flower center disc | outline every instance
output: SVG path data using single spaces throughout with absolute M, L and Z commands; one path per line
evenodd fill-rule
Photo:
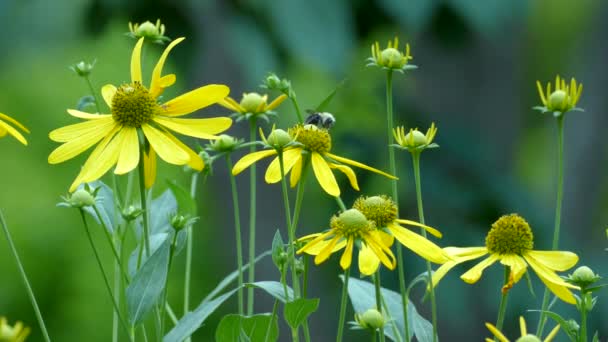
M 374 223 L 367 220 L 365 216 L 357 209 L 350 209 L 341 213 L 340 215 L 332 217 L 330 224 L 331 228 L 339 232 L 339 234 L 345 237 L 359 237 L 370 230 L 374 229 Z
M 533 247 L 533 233 L 528 223 L 520 216 L 516 214 L 501 216 L 492 226 L 486 238 L 486 246 L 491 253 L 497 253 L 501 255 L 506 254 L 514 254 L 521 255 L 525 252 L 531 250 Z
M 356 200 L 353 207 L 361 212 L 369 220 L 375 223 L 378 228 L 386 227 L 390 223 L 394 222 L 397 217 L 397 206 L 388 196 L 373 196 L 371 197 L 361 197 Z
M 136 127 L 140 127 L 144 124 L 150 122 L 152 118 L 157 111 L 159 107 L 155 99 L 145 87 L 138 82 L 130 84 L 124 84 L 118 88 L 112 100 L 112 115 L 114 120 L 123 126 Z
M 331 149 L 331 137 L 328 132 L 328 131 L 324 129 L 320 129 L 313 125 L 304 125 L 306 126 L 297 125 L 289 130 L 290 135 L 294 137 L 297 135 L 296 141 L 297 141 L 304 145 L 306 149 L 312 152 L 325 153 L 329 152 Z

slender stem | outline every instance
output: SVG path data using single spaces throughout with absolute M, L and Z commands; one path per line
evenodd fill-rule
M 113 240 L 113 238 L 110 234 L 109 228 L 106 224 L 102 217 L 100 212 L 96 205 L 92 207 L 97 217 L 102 226 L 102 229 L 114 256 L 116 265 L 118 265 L 120 273 L 119 277 L 120 276 L 124 277 L 124 278 L 128 283 L 129 278 L 127 273 L 122 263 L 120 255 Z
M 391 326 L 391 331 L 392 329 L 393 334 L 396 338 L 396 341 L 399 342 L 403 341 L 403 339 L 401 335 L 396 326 L 395 321 L 392 320 L 388 322 Z M 386 313 L 390 315 L 391 314 L 388 308 L 385 298 L 382 298 L 382 304 L 385 311 Z
M 278 305 L 278 301 L 276 298 L 273 305 L 272 315 L 271 313 L 271 319 L 268 327 L 266 331 L 264 342 L 268 342 L 269 336 L 270 336 L 270 332 L 272 328 L 274 322 L 277 318 Z
M 377 340 L 377 336 L 380 332 L 377 330 L 369 330 L 371 333 L 371 340 L 372 342 L 376 342 Z
M 294 94 L 294 96 L 290 96 L 290 99 L 296 111 L 296 113 L 299 123 L 303 123 L 303 119 L 300 108 L 296 99 Z
M 557 118 L 558 138 L 558 185 L 556 199 L 556 203 L 554 227 L 554 232 L 552 244 L 552 250 L 557 250 L 559 243 L 561 216 L 563 195 L 564 173 L 564 154 L 563 150 L 564 134 L 564 116 L 563 114 Z M 536 335 L 541 337 L 543 332 L 546 321 L 546 316 L 545 312 L 549 304 L 550 295 L 549 290 L 545 287 L 541 309 L 541 313 L 537 329 Z
M 581 292 L 581 296 L 580 298 L 581 302 L 580 304 L 581 308 L 580 312 L 581 314 L 580 335 L 580 342 L 587 342 L 587 293 L 582 288 Z
M 114 264 L 114 293 L 117 300 L 117 304 L 121 305 L 120 304 L 120 297 L 123 281 L 121 277 L 122 275 L 122 267 L 120 261 L 119 263 L 120 258 L 118 258 Z M 112 327 L 112 342 L 118 342 L 118 328 L 119 320 L 118 315 L 114 310 L 113 314 Z M 115 233 L 112 243 L 114 245 L 119 244 L 118 248 L 121 249 L 120 241 Z
M 189 312 L 190 292 L 191 272 L 192 268 L 193 248 L 193 228 L 191 224 L 187 228 L 186 255 L 184 278 L 184 296 L 183 311 L 184 315 Z M 196 200 L 196 193 L 199 175 L 200 173 L 194 172 L 191 178 L 190 195 L 193 200 Z
M 174 254 L 177 238 L 177 232 L 173 232 L 173 236 L 172 241 L 170 248 L 169 258 L 168 263 L 167 273 L 165 281 L 161 304 L 159 305 L 160 317 L 161 317 L 160 324 L 160 328 L 161 336 L 159 336 L 159 340 L 162 340 L 162 336 L 164 336 L 165 311 L 168 305 L 167 302 L 170 274 L 171 267 L 173 262 Z
M 502 292 L 499 308 L 498 318 L 495 327 L 500 331 L 502 330 L 503 324 L 504 319 L 506 311 L 509 290 L 503 287 Z M 504 283 L 505 287 L 509 282 L 510 274 L 510 267 L 505 265 L 504 278 Z
M 238 280 L 238 289 L 237 293 L 238 301 L 238 311 L 239 315 L 243 315 L 244 311 L 243 296 L 243 262 L 242 249 L 241 230 L 240 213 L 238 195 L 237 187 L 235 177 L 231 172 L 233 166 L 231 161 L 230 154 L 226 154 L 226 160 L 230 180 L 233 204 L 235 230 L 236 252 L 237 256 Z
M 346 211 L 346 208 L 340 196 L 336 196 L 335 198 L 336 202 L 342 211 Z
M 344 271 L 344 280 L 341 298 L 341 304 L 339 318 L 339 322 L 337 335 L 336 342 L 342 342 L 344 325 L 345 323 L 346 310 L 347 302 L 348 290 L 348 286 L 350 271 L 350 267 Z
M 310 261 L 310 257 L 308 254 L 304 254 L 303 258 L 304 268 L 303 276 L 303 280 L 302 285 L 303 283 L 302 292 L 302 297 L 305 298 L 307 297 L 308 284 L 307 283 L 309 268 Z
M 97 96 L 97 92 L 95 91 L 91 81 L 88 75 L 83 76 L 87 84 L 92 97 L 94 98 L 94 100 L 96 107 L 97 113 L 102 113 L 99 101 Z
M 420 165 L 420 152 L 413 152 L 412 155 L 414 172 L 416 191 L 418 212 L 420 223 L 425 224 L 425 220 L 421 188 Z M 432 276 L 432 270 L 430 261 L 426 260 L 426 266 L 427 270 L 428 282 L 430 285 L 430 295 L 432 314 L 433 336 L 433 341 L 437 342 L 438 338 L 437 329 L 438 331 L 437 314 L 437 310 L 435 290 L 431 280 Z M 421 228 L 421 232 L 422 236 L 427 237 L 427 233 L 425 229 Z
M 0 211 L 0 224 L 2 225 L 3 231 L 7 240 L 13 257 L 18 267 L 19 272 L 21 277 L 30 301 L 33 308 L 41 330 L 45 341 L 47 342 L 51 341 L 39 307 L 25 271 L 22 263 L 20 259 L 16 248 L 13 241 L 6 222 L 4 217 L 2 211 Z
M 100 257 L 93 241 L 84 211 L 81 208 L 79 211 L 81 216 L 86 233 L 92 249 L 94 253 L 97 263 L 102 275 L 107 291 L 111 298 L 112 303 L 117 314 L 120 320 L 122 326 L 127 334 L 129 334 L 128 326 L 121 313 L 120 314 L 120 309 L 114 295 Z
M 138 166 L 139 172 L 139 177 L 140 199 L 142 211 L 143 225 L 143 236 L 144 246 L 146 257 L 149 257 L 151 249 L 150 247 L 149 232 L 149 223 L 147 207 L 147 200 L 145 182 L 145 173 L 143 159 L 144 161 L 144 156 L 145 144 L 140 143 L 140 161 Z
M 302 166 L 302 170 L 299 181 L 296 194 L 296 198 L 292 222 L 294 234 L 297 230 L 304 194 L 305 184 L 307 178 L 308 172 L 308 159 L 305 157 Z
M 382 303 L 383 301 L 381 292 L 380 273 L 380 268 L 379 268 L 374 277 L 375 293 L 376 303 L 376 307 L 379 312 L 382 313 Z M 384 329 L 382 328 L 378 330 L 378 333 L 380 337 L 380 342 L 384 342 L 385 340 Z
M 257 189 L 257 184 L 256 165 L 255 163 L 250 166 L 250 192 L 249 225 L 249 259 L 248 280 L 249 284 L 255 282 L 255 253 L 256 237 Z M 254 292 L 252 287 L 249 287 L 247 291 L 247 314 L 252 316 L 254 307 Z M 255 142 L 257 137 L 256 133 L 257 123 L 255 119 L 249 120 L 250 142 Z M 256 144 L 252 144 L 248 152 L 252 153 L 256 151 Z

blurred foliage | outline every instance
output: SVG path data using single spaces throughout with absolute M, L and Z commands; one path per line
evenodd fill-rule
M 538 249 L 548 248 L 553 223 L 555 172 L 555 123 L 529 109 L 540 102 L 533 82 L 551 80 L 557 72 L 566 77 L 575 76 L 586 85 L 580 105 L 588 110 L 566 118 L 566 185 L 562 247 L 580 254 L 582 263 L 600 271 L 605 262 L 605 229 L 608 188 L 606 150 L 602 129 L 607 123 L 600 113 L 608 104 L 602 94 L 602 69 L 607 53 L 598 41 L 604 38 L 607 4 L 595 1 L 540 0 L 536 1 L 471 0 L 281 1 L 243 0 L 217 1 L 120 1 L 116 0 L 29 1 L 0 1 L 4 52 L 0 57 L 0 109 L 32 129 L 27 149 L 8 138 L 0 141 L 3 180 L 0 201 L 54 338 L 58 341 L 109 340 L 112 311 L 76 212 L 54 207 L 67 189 L 84 157 L 51 167 L 45 160 L 55 146 L 46 136 L 50 130 L 77 121 L 64 113 L 89 92 L 85 83 L 67 68 L 76 62 L 98 60 L 92 75 L 94 86 L 127 81 L 132 43 L 125 35 L 128 21 L 163 20 L 169 37 L 189 37 L 173 52 L 166 69 L 177 74 L 178 81 L 165 98 L 204 83 L 230 84 L 233 97 L 256 89 L 269 70 L 291 79 L 303 109 L 314 108 L 342 79 L 348 79 L 327 110 L 335 114 L 334 149 L 340 154 L 386 170 L 384 74 L 363 66 L 373 40 L 387 41 L 395 35 L 411 43 L 414 62 L 421 68 L 395 80 L 397 124 L 425 128 L 434 120 L 439 128 L 437 141 L 442 147 L 422 157 L 422 177 L 428 223 L 445 233 L 441 245 L 482 245 L 490 224 L 503 213 L 518 212 L 532 224 Z M 234 266 L 232 226 L 226 171 L 220 164 L 200 187 L 199 220 L 195 227 L 193 302 L 202 299 Z M 466 285 L 458 277 L 466 265 L 455 269 L 438 288 L 440 336 L 450 336 L 450 340 L 471 340 L 487 335 L 483 322 L 496 318 L 501 270 L 487 270 L 489 276 L 475 285 Z M 0 314 L 33 326 L 32 341 L 40 340 L 33 313 L 3 240 L 0 244 L 2 282 L 0 286 Z M 334 312 L 340 295 L 337 258 L 311 272 L 311 297 L 321 297 L 319 311 Z M 275 214 L 275 204 L 280 202 L 279 186 L 260 183 L 259 252 L 270 249 L 273 234 L 285 221 Z M 338 208 L 311 182 L 305 197 L 305 211 L 298 234 L 318 231 Z M 532 326 L 537 316 L 524 310 L 540 307 L 541 283 L 533 277 L 535 299 L 522 282 L 513 289 L 504 331 L 508 335 L 518 329 L 516 318 L 523 314 Z M 402 217 L 416 218 L 410 155 L 401 152 L 398 156 Z M 332 337 L 336 322 L 323 315 L 310 316 L 314 341 Z M 166 189 L 166 178 L 188 187 L 188 178 L 181 169 L 162 163 L 156 194 Z M 363 193 L 389 191 L 389 183 L 368 173 L 358 172 Z M 222 314 L 234 312 L 232 299 L 198 333 L 195 340 L 210 341 Z M 608 335 L 602 316 L 608 313 L 608 302 L 603 295 L 589 325 L 600 330 L 600 336 Z M 408 280 L 423 270 L 423 262 L 407 252 Z M 279 125 L 288 125 L 296 121 L 288 102 L 279 107 Z M 260 280 L 276 279 L 279 275 L 267 259 L 258 272 Z M 181 258 L 172 271 L 171 284 L 180 284 L 183 267 Z M 428 317 L 427 303 L 421 303 L 422 291 L 414 292 L 412 300 L 421 307 L 421 315 Z M 396 274 L 383 273 L 383 286 L 396 289 Z M 270 311 L 272 299 L 258 301 L 259 312 Z M 247 178 L 237 178 L 245 206 Z M 345 192 L 344 201 L 349 206 L 359 193 Z M 170 292 L 170 301 L 180 303 L 178 286 Z M 245 136 L 246 128 L 236 124 L 231 134 Z M 575 314 L 574 309 L 559 304 L 565 318 Z M 204 111 L 203 116 L 227 112 L 217 107 Z M 346 332 L 351 340 L 367 338 L 359 332 Z M 157 48 L 146 49 L 149 62 L 159 53 Z M 105 250 L 108 270 L 111 257 Z M 95 238 L 104 239 L 98 229 Z

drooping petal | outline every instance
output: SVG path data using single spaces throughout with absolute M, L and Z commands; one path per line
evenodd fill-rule
M 162 72 L 165 63 L 169 53 L 174 47 L 186 38 L 181 37 L 174 40 L 166 47 L 163 53 L 159 59 L 152 73 L 152 77 L 150 87 L 150 91 L 153 97 L 156 97 L 162 93 L 163 89 L 161 80 Z
M 109 108 L 112 108 L 112 100 L 117 90 L 117 89 L 114 85 L 110 84 L 107 84 L 103 86 L 101 90 L 102 96 L 105 102 Z
M 190 158 L 187 152 L 185 151 L 173 141 L 163 132 L 147 124 L 141 126 L 145 136 L 160 158 L 161 158 L 167 162 L 176 165 L 183 165 L 187 163 Z
M 296 148 L 283 151 L 283 168 L 284 176 L 288 174 L 295 164 L 302 158 L 301 153 L 301 149 Z M 281 176 L 280 160 L 277 156 L 271 163 L 267 169 L 265 176 L 265 181 L 270 184 L 278 183 L 282 179 Z
M 239 113 L 245 112 L 246 110 L 240 106 L 240 104 L 233 99 L 229 97 L 226 97 L 218 102 L 217 104 L 226 108 L 234 112 Z
M 312 249 L 318 244 L 324 241 L 328 237 L 335 234 L 330 230 L 323 233 L 316 234 L 316 237 L 312 240 L 307 243 L 295 253 L 299 254 L 303 253 L 312 254 L 308 251 L 310 250 L 314 250 Z M 319 253 L 315 254 L 316 255 Z
M 487 248 L 483 247 L 470 247 L 466 248 L 454 247 L 447 247 L 443 249 L 453 260 L 447 262 L 442 265 L 434 272 L 431 280 L 434 287 L 452 268 L 461 263 L 481 257 L 487 254 Z
M 119 157 L 122 145 L 125 138 L 124 129 L 120 129 L 113 138 L 107 144 L 99 154 L 94 156 L 93 154 L 90 156 L 91 164 L 88 159 L 83 168 L 81 181 L 84 183 L 96 180 L 103 176 L 110 168 L 116 164 Z
M 345 165 L 336 164 L 332 163 L 329 163 L 329 166 L 333 169 L 337 169 L 346 175 L 349 180 L 350 183 L 352 188 L 358 191 L 360 190 L 358 184 L 357 180 L 356 175 L 353 170 L 349 167 Z
M 145 186 L 147 189 L 151 188 L 154 183 L 156 178 L 157 162 L 156 154 L 153 148 L 150 148 L 149 153 L 144 153 L 144 174 Z
M 388 269 L 393 270 L 396 266 L 396 259 L 394 255 L 390 249 L 386 246 L 373 234 L 369 234 L 363 237 L 363 238 L 368 245 L 376 255 L 379 259 Z
M 385 232 L 381 230 L 377 230 L 375 233 L 385 246 L 389 247 L 389 248 L 393 245 L 394 241 L 394 236 Z
M 67 135 L 73 138 L 53 150 L 47 159 L 50 164 L 56 164 L 70 159 L 78 155 L 97 143 L 115 129 L 118 125 L 110 118 L 104 122 L 96 121 L 89 121 L 64 127 L 51 132 L 51 139 L 57 141 L 65 140 L 63 139 L 52 139 L 58 136 L 63 138 Z M 84 129 L 74 129 L 74 126 L 84 127 Z
M 403 219 L 396 219 L 395 221 L 402 224 L 417 226 L 422 228 L 434 236 L 440 238 L 442 237 L 442 233 L 436 229 L 420 223 L 415 221 Z
M 290 178 L 290 185 L 293 189 L 298 183 L 300 179 L 302 170 L 302 163 L 303 158 L 299 158 L 296 162 L 291 171 Z
M 544 342 L 552 342 L 555 337 L 557 334 L 560 328 L 560 326 L 558 323 L 551 331 L 544 340 Z
M 461 274 L 461 279 L 470 284 L 472 284 L 478 281 L 482 274 L 485 269 L 495 263 L 499 258 L 499 256 L 495 254 L 491 254 L 489 257 L 480 262 L 462 275 Z
M 345 250 L 340 259 L 340 265 L 344 271 L 350 267 L 352 261 L 353 247 L 354 243 L 354 239 L 350 239 L 349 238 Z
M 311 152 L 311 159 L 314 173 L 317 179 L 323 190 L 332 196 L 336 197 L 340 195 L 340 190 L 337 183 L 335 178 L 328 164 L 325 160 L 320 154 L 316 152 Z
M 380 264 L 380 260 L 372 250 L 372 249 L 367 246 L 366 243 L 362 243 L 361 246 L 358 257 L 358 262 L 360 273 L 368 276 L 374 274 L 377 270 Z
M 528 251 L 528 255 L 534 257 L 537 261 L 541 263 L 548 268 L 553 270 L 562 272 L 567 270 L 571 268 L 577 263 L 579 259 L 577 255 L 571 252 L 563 251 L 540 251 L 532 250 Z
M 500 260 L 501 264 L 505 265 L 510 266 L 510 271 L 513 278 L 513 282 L 516 283 L 518 282 L 526 271 L 527 265 L 524 259 L 518 255 L 514 254 L 507 255 L 501 255 Z
M 389 174 L 361 163 L 329 153 L 325 153 L 325 155 L 336 161 L 341 163 L 350 165 L 371 171 L 382 175 L 391 179 L 398 179 L 398 178 Z
M 23 135 L 18 131 L 10 125 L 4 122 L 5 121 L 0 121 L 0 131 L 4 131 L 6 132 L 15 138 L 24 145 L 28 145 L 27 141 Z
M 212 140 L 218 138 L 215 134 L 223 132 L 229 128 L 232 124 L 232 119 L 225 117 L 198 119 L 189 119 L 171 118 L 159 116 L 155 116 L 153 120 L 157 123 L 178 133 L 185 135 L 199 138 Z
M 434 243 L 420 235 L 398 225 L 394 224 L 389 224 L 387 227 L 396 239 L 403 245 L 425 259 L 435 263 L 443 264 L 450 259 L 444 251 Z
M 204 162 L 202 158 L 194 151 L 169 132 L 164 130 L 164 134 L 169 138 L 184 151 L 187 153 L 190 159 L 187 163 L 188 166 L 197 171 L 202 171 L 204 167 Z
M 323 262 L 329 258 L 333 252 L 335 246 L 341 238 L 342 237 L 336 236 L 325 246 L 325 248 L 319 252 L 319 254 L 315 256 L 314 261 L 316 265 L 317 265 Z
M 144 41 L 143 37 L 138 40 L 135 46 L 132 53 L 130 66 L 132 82 L 137 82 L 142 83 L 141 57 L 141 52 Z
M 330 240 L 325 240 L 316 244 L 311 247 L 306 249 L 306 253 L 310 255 L 317 255 L 332 241 Z M 334 247 L 332 251 L 332 253 L 334 253 L 340 250 L 346 246 L 347 244 L 347 240 L 345 239 L 341 239 Z
M 520 316 L 519 320 L 520 324 L 520 330 L 521 336 L 523 336 L 527 335 L 527 330 L 526 323 L 523 317 L 524 316 Z
M 494 335 L 500 342 L 509 342 L 509 340 L 493 325 L 489 323 L 485 323 L 486 326 Z
M 228 96 L 230 90 L 227 86 L 214 84 L 210 85 L 207 85 L 181 95 L 161 105 L 164 110 L 161 114 L 169 116 L 179 116 L 191 113 L 195 111 L 216 103 Z
M 287 95 L 283 94 L 282 94 L 274 100 L 267 106 L 266 105 L 265 111 L 270 111 L 274 109 L 280 105 L 286 98 L 287 100 Z
M 120 153 L 114 173 L 119 175 L 128 173 L 135 168 L 138 164 L 140 160 L 139 144 L 139 140 L 136 128 L 132 127 L 123 127 L 120 134 L 123 136 L 123 141 L 121 142 Z
M 106 118 L 111 117 L 111 114 L 94 114 L 81 111 L 72 109 L 68 109 L 67 112 L 72 116 L 83 119 L 102 119 Z
M 232 175 L 237 175 L 245 169 L 254 163 L 264 158 L 277 154 L 276 150 L 273 149 L 269 150 L 265 150 L 253 152 L 246 155 L 241 158 L 234 166 L 232 170 Z
M 27 133 L 30 133 L 30 131 L 24 126 L 19 122 L 6 114 L 0 113 L 0 120 L 3 120 L 8 122 L 17 127 L 23 131 Z
M 571 284 L 567 283 L 551 270 L 538 261 L 532 256 L 528 254 L 524 254 L 523 256 L 528 264 L 530 265 L 544 284 L 559 298 L 568 303 L 575 304 L 576 302 L 575 298 L 568 288 L 578 289 L 579 288 Z

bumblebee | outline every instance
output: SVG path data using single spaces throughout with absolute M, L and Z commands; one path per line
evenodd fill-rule
M 329 129 L 334 125 L 336 121 L 334 117 L 331 113 L 325 112 L 315 112 L 309 111 L 309 116 L 305 120 L 305 124 L 309 124 L 317 126 L 318 128 Z

